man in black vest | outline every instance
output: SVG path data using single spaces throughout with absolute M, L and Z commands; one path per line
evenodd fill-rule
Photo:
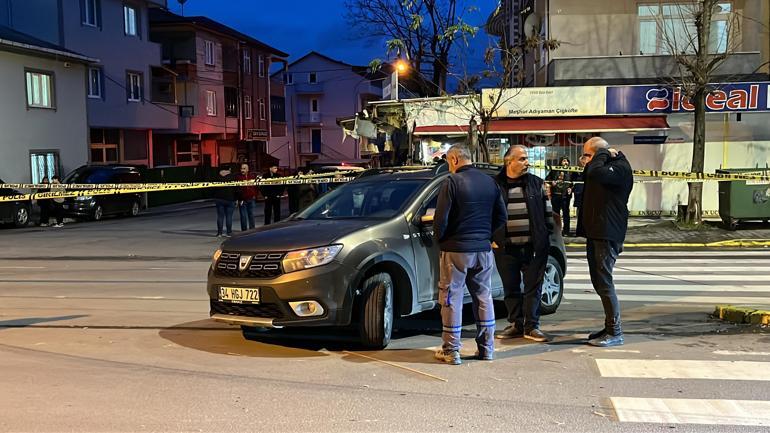
M 620 317 L 620 307 L 613 281 L 612 271 L 617 258 L 622 251 L 627 229 L 628 213 L 627 202 L 633 186 L 633 171 L 627 159 L 622 153 L 610 148 L 608 142 L 598 136 L 586 141 L 583 147 L 583 155 L 586 165 L 583 173 L 584 187 L 582 204 L 579 209 L 577 235 L 586 237 L 587 258 L 592 285 L 601 299 L 605 315 L 605 328 L 588 336 L 588 344 L 600 347 L 618 346 L 624 343 Z
M 540 330 L 540 308 L 543 281 L 548 258 L 550 236 L 554 229 L 554 220 L 550 202 L 545 193 L 543 180 L 536 176 L 528 173 L 529 165 L 527 149 L 524 145 L 513 145 L 506 153 L 504 159 L 505 165 L 496 178 L 507 207 L 507 224 L 495 232 L 493 247 L 497 268 L 503 282 L 509 325 L 496 337 L 503 339 L 521 337 L 539 342 L 547 342 L 551 338 Z M 521 290 L 522 274 L 524 286 Z

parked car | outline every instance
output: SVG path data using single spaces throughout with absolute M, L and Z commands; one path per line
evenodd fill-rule
M 64 214 L 71 217 L 99 220 L 108 215 L 120 215 L 135 216 L 140 212 L 142 203 L 141 194 L 135 193 L 124 194 L 89 196 L 74 197 L 65 199 L 63 206 Z M 65 177 L 62 183 L 67 184 L 111 184 L 142 183 L 142 177 L 137 167 L 122 165 L 84 165 L 73 171 Z
M 31 204 L 29 201 L 19 200 L 18 201 L 0 202 L 0 224 L 12 224 L 16 227 L 26 227 L 30 220 L 31 210 Z M 1 184 L 5 183 L 0 178 L 0 196 L 7 197 L 21 194 L 17 191 L 9 188 L 3 188 Z
M 372 169 L 322 197 L 289 220 L 263 227 L 225 241 L 214 254 L 208 274 L 207 290 L 210 301 L 210 316 L 217 321 L 240 325 L 248 332 L 255 327 L 340 327 L 352 325 L 358 328 L 361 342 L 366 346 L 382 348 L 391 340 L 395 315 L 406 316 L 435 308 L 438 304 L 439 248 L 433 237 L 431 217 L 436 205 L 439 189 L 448 174 L 444 164 L 424 170 Z M 555 313 L 563 295 L 563 280 L 566 269 L 566 256 L 560 228 L 556 228 L 552 237 L 542 297 L 542 314 Z M 503 287 L 499 275 L 494 272 L 493 297 L 503 298 Z M 491 166 L 485 166 L 491 176 L 497 173 Z M 471 302 L 467 292 L 465 302 Z

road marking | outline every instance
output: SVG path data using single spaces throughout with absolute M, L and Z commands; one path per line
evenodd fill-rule
M 692 284 L 688 285 L 677 284 L 653 285 L 630 284 L 620 283 L 615 287 L 618 292 L 631 291 L 665 292 L 669 293 L 674 292 L 763 292 L 770 293 L 770 285 L 744 286 L 734 285 L 736 286 L 717 286 Z M 593 292 L 593 285 L 585 283 L 571 283 L 569 279 L 565 279 L 565 291 L 568 293 L 572 291 L 589 291 Z
M 625 359 L 596 359 L 596 363 L 600 371 L 602 377 L 664 379 L 698 379 L 723 380 L 770 381 L 770 363 L 766 362 L 746 361 L 709 361 L 687 360 L 663 360 Z
M 611 401 L 620 422 L 683 424 L 738 425 L 747 426 L 770 426 L 770 402 L 766 401 L 736 400 L 677 399 L 617 397 L 611 397 Z
M 756 275 L 744 276 L 739 274 L 725 275 L 712 275 L 708 274 L 688 275 L 652 275 L 639 273 L 635 274 L 630 274 L 613 272 L 613 280 L 618 281 L 626 280 L 663 281 L 705 282 L 714 281 L 759 281 L 766 282 L 770 281 L 770 275 Z M 590 280 L 590 273 L 575 273 L 568 270 L 566 280 Z
M 703 296 L 683 296 L 633 295 L 623 294 L 622 291 L 618 296 L 620 301 L 631 302 L 666 303 L 699 304 L 723 304 L 727 303 L 736 304 L 744 304 L 760 306 L 765 305 L 770 305 L 770 300 L 767 296 L 747 297 Z M 597 294 L 581 294 L 565 293 L 563 298 L 571 300 L 599 300 Z
M 46 267 L 42 266 L 2 266 L 0 269 L 46 269 Z
M 718 350 L 711 353 L 718 355 L 731 356 L 770 356 L 770 352 L 761 352 L 739 351 Z
M 699 275 L 714 273 L 734 272 L 738 272 L 742 275 L 749 275 L 753 274 L 762 275 L 766 275 L 766 271 L 762 268 L 758 267 L 734 266 L 714 266 L 710 265 L 702 269 L 694 269 L 694 267 L 647 266 L 632 264 L 619 264 L 614 269 L 614 274 L 623 273 L 653 272 L 658 273 L 671 273 L 690 272 L 697 271 Z M 583 273 L 588 273 L 588 266 L 584 264 L 569 266 L 569 270 L 573 271 L 577 270 Z M 770 265 L 770 262 L 765 263 Z

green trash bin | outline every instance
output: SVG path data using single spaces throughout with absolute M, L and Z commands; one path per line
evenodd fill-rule
M 762 221 L 766 223 L 770 220 L 770 181 L 756 181 L 734 180 L 732 181 L 719 181 L 719 215 L 728 230 L 735 230 L 740 222 L 747 221 Z M 716 173 L 723 174 L 746 174 L 766 176 L 770 175 L 770 169 L 748 168 L 741 169 L 725 169 L 717 170 Z

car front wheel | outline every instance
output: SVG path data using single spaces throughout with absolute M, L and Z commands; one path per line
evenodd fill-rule
M 560 264 L 553 256 L 549 256 L 546 268 L 542 287 L 541 310 L 541 314 L 551 314 L 555 313 L 562 299 L 564 286 L 563 279 L 564 274 Z
M 393 284 L 390 275 L 386 273 L 378 273 L 368 278 L 363 284 L 363 296 L 362 309 L 360 317 L 359 330 L 361 342 L 365 347 L 380 349 L 385 347 L 390 343 L 393 327 L 393 298 Z
M 103 209 L 101 205 L 96 205 L 93 211 L 92 218 L 95 221 L 99 221 L 103 218 L 104 214 L 103 213 Z
M 19 228 L 27 226 L 29 222 L 30 214 L 28 206 L 20 205 L 16 210 L 14 214 L 14 225 Z
M 132 216 L 136 216 L 139 214 L 140 210 L 140 206 L 139 202 L 135 201 L 134 201 L 129 212 L 129 215 Z

